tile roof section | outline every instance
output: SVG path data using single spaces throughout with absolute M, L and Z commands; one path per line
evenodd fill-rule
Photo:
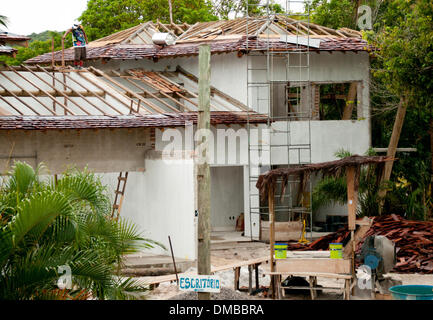
M 18 51 L 17 50 L 9 46 L 0 45 L 0 55 L 4 54 L 11 55 Z
M 25 36 L 16 34 L 4 31 L 0 31 L 0 41 L 24 41 L 29 40 L 32 38 Z
M 202 42 L 186 42 L 164 47 L 153 45 L 109 45 L 104 47 L 92 48 L 88 48 L 87 53 L 87 59 L 97 59 L 133 60 L 140 59 L 156 59 L 170 57 L 197 55 L 199 46 Z M 240 39 L 216 40 L 207 42 L 211 48 L 212 54 L 235 52 L 246 52 L 250 50 L 266 50 L 268 43 L 265 39 L 260 39 L 256 37 L 248 39 L 248 45 L 245 36 Z M 356 52 L 361 51 L 367 51 L 371 49 L 368 45 L 366 41 L 359 38 L 340 38 L 324 37 L 319 39 L 321 39 L 320 48 L 314 48 L 310 47 L 310 52 L 323 51 L 352 51 Z M 278 41 L 278 38 L 269 42 L 272 50 L 278 51 L 306 49 L 306 46 L 299 46 Z M 25 63 L 32 64 L 44 64 L 51 63 L 51 52 L 43 55 L 29 59 Z M 65 61 L 73 61 L 74 57 L 73 47 L 65 50 Z M 55 61 L 61 61 L 61 51 L 55 53 Z
M 196 125 L 198 113 L 166 113 L 164 114 L 141 115 L 105 116 L 12 116 L 0 117 L 0 130 L 46 130 L 83 129 L 124 128 L 136 128 L 175 127 L 184 126 L 186 123 L 191 121 Z M 247 112 L 211 112 L 211 125 L 224 124 L 247 124 Z M 268 118 L 264 115 L 253 113 L 249 113 L 249 123 L 266 123 Z

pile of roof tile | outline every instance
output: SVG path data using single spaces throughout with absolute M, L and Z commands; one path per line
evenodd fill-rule
M 393 214 L 385 216 L 374 217 L 372 225 L 365 235 L 364 239 L 369 236 L 374 235 L 383 235 L 395 243 L 397 260 L 393 272 L 404 273 L 420 273 L 433 274 L 433 222 L 427 221 L 415 221 L 407 220 L 399 216 Z M 346 227 L 336 232 L 320 238 L 313 242 L 305 246 L 298 244 L 289 245 L 289 250 L 328 250 L 329 243 L 334 242 L 339 242 L 346 243 L 350 238 L 350 233 Z M 359 253 L 363 242 L 357 243 L 357 253 Z

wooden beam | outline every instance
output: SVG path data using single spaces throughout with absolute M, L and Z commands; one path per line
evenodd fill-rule
M 167 103 L 154 94 L 142 87 L 138 85 L 134 82 L 126 77 L 123 77 L 121 78 L 126 80 L 126 81 L 134 86 L 139 89 L 143 91 L 143 95 L 144 94 L 153 98 L 161 103 L 171 110 L 175 112 L 180 112 L 180 111 Z M 114 73 L 117 73 L 117 76 L 120 77 L 120 74 L 113 70 Z
M 78 81 L 69 76 L 67 73 L 63 72 L 64 77 L 72 81 L 81 87 L 89 93 L 93 95 L 93 96 L 97 98 L 106 105 L 119 114 L 124 114 L 121 112 L 115 107 L 93 91 L 91 91 Z M 104 90 L 103 91 L 105 94 L 105 90 L 103 88 L 99 87 L 100 90 Z M 84 79 L 88 82 L 90 81 L 86 78 Z M 76 73 L 79 74 L 81 73 Z
M 64 110 L 68 112 L 72 115 L 75 115 L 66 105 L 60 102 L 53 96 L 46 91 L 47 90 L 42 89 L 36 85 L 31 81 L 25 77 L 20 74 L 20 73 L 16 71 L 12 68 L 9 68 L 9 69 L 21 78 L 25 80 L 25 81 L 29 83 L 34 87 L 42 92 L 50 98 L 54 102 L 60 105 Z M 1 74 L 6 77 L 3 73 Z M 23 89 L 22 87 L 19 88 Z M 9 81 L 11 81 L 10 78 Z
M 103 72 L 93 67 L 89 67 L 89 71 L 90 70 L 96 75 L 102 76 L 105 79 L 134 97 L 149 107 L 153 110 L 160 113 L 164 113 L 165 111 L 149 101 L 148 101 L 144 99 L 139 95 L 134 92 L 122 84 L 114 80 L 114 79 L 107 75 Z
M 178 105 L 183 109 L 184 108 L 188 110 L 189 111 L 193 111 L 192 109 L 188 108 L 188 107 L 168 94 L 164 92 L 157 87 L 150 81 L 144 78 L 135 76 L 132 72 L 131 74 L 128 70 L 128 72 L 131 76 L 131 78 L 142 82 L 158 91 L 158 93 L 162 95 L 172 101 Z
M 166 77 L 161 74 L 158 74 L 158 76 L 167 81 L 182 91 L 184 91 L 187 93 L 188 93 L 195 98 L 199 99 L 198 95 L 193 92 L 186 89 L 187 88 L 182 87 L 178 84 L 170 79 Z M 196 105 L 198 108 L 198 104 L 191 100 L 183 94 L 179 93 L 180 92 L 175 92 L 175 94 L 191 103 L 192 104 Z M 218 111 L 224 111 L 222 110 L 211 103 L 210 102 L 210 107 L 215 109 Z
M 0 70 L 0 74 L 12 83 L 19 88 L 24 92 L 26 92 L 35 100 L 47 110 L 52 114 L 55 115 L 55 112 L 49 107 L 42 102 L 29 92 L 15 82 L 6 75 L 1 71 Z M 41 115 L 35 109 L 23 100 L 16 96 L 14 96 L 16 99 L 22 103 L 31 110 L 37 115 Z M 14 94 L 1 84 L 0 85 L 2 87 L 7 91 L 9 91 L 13 96 Z
M 245 105 L 236 99 L 228 95 L 216 88 L 212 86 L 210 88 L 212 93 L 220 97 L 230 103 L 236 106 L 245 111 L 249 111 L 250 109 Z M 179 65 L 176 67 L 176 71 L 178 72 L 189 79 L 197 83 L 198 83 L 198 78 L 194 75 L 188 72 L 180 66 Z
M 199 50 L 199 100 L 198 123 L 198 130 L 204 130 L 204 135 L 198 149 L 199 153 L 198 158 L 199 162 L 197 166 L 197 180 L 198 218 L 198 250 L 197 269 L 199 275 L 207 275 L 211 274 L 210 248 L 210 196 L 211 192 L 210 179 L 210 169 L 207 160 L 207 153 L 209 145 L 210 117 L 210 50 L 210 45 L 200 45 Z M 210 293 L 198 292 L 198 300 L 210 300 Z
M 132 107 L 126 103 L 116 95 L 112 93 L 109 91 L 104 90 L 104 88 L 98 83 L 92 79 L 87 76 L 85 72 L 83 73 L 81 73 L 79 74 L 89 82 L 98 88 L 105 91 L 107 94 L 111 96 L 119 102 L 125 106 L 129 109 Z M 103 83 L 112 89 L 121 96 L 125 98 L 126 100 L 131 101 L 131 98 L 130 98 L 119 92 L 107 83 Z M 115 110 L 117 110 L 119 114 L 124 114 L 117 109 Z
M 66 101 L 68 100 L 72 102 L 74 104 L 81 110 L 86 114 L 89 115 L 91 114 L 79 104 L 73 100 L 67 95 L 66 95 L 61 91 L 56 89 L 55 86 L 54 86 L 47 81 L 46 81 L 36 73 L 33 71 L 29 69 L 28 70 L 24 65 L 20 65 L 23 67 L 27 69 L 27 72 L 28 71 L 42 82 L 49 86 L 50 87 L 56 92 L 65 98 L 65 102 L 64 105 L 66 105 Z
M 81 98 L 88 103 L 93 106 L 96 110 L 100 111 L 103 115 L 106 115 L 105 111 L 101 109 L 82 94 L 74 89 L 66 83 L 66 77 L 65 73 L 62 73 L 63 77 L 63 81 L 59 80 L 59 79 L 52 75 L 43 68 L 39 66 L 36 66 L 40 69 L 39 70 L 45 73 L 53 78 L 53 83 L 55 86 L 55 81 L 57 81 L 61 84 L 63 85 L 63 89 L 66 90 L 66 88 L 68 88 L 72 91 L 70 92 Z M 91 96 L 91 95 L 88 90 L 87 92 L 87 96 Z

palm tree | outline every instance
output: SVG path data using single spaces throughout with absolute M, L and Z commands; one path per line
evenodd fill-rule
M 0 25 L 2 25 L 7 28 L 8 18 L 6 16 L 0 15 Z
M 120 277 L 118 271 L 124 254 L 132 253 L 144 248 L 152 247 L 156 242 L 141 237 L 134 225 L 123 220 L 114 220 L 110 218 L 110 204 L 105 188 L 94 174 L 87 171 L 68 171 L 56 181 L 49 179 L 41 180 L 38 175 L 40 167 L 35 170 L 26 163 L 16 162 L 10 174 L 3 182 L 0 189 L 0 299 L 20 300 L 25 299 L 123 299 L 140 297 L 146 288 L 138 285 L 133 279 Z M 72 285 L 66 288 L 59 289 L 57 284 L 66 268 L 70 268 Z
M 337 177 L 325 177 L 319 181 L 313 190 L 312 199 L 312 207 L 314 211 L 323 206 L 337 204 L 343 205 L 347 203 L 347 184 L 344 176 L 339 176 Z M 370 169 L 364 169 L 360 171 L 358 202 L 359 200 L 358 214 L 361 216 L 373 216 L 377 215 L 379 210 L 378 191 L 380 187 L 376 182 L 376 173 Z M 339 149 L 335 154 L 336 157 L 341 159 L 352 155 L 351 153 L 343 149 Z M 370 148 L 366 153 L 366 155 L 375 155 L 375 152 Z

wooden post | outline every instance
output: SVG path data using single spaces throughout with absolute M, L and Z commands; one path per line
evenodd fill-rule
M 347 176 L 347 185 L 348 207 L 348 222 L 349 230 L 353 231 L 356 227 L 356 215 L 357 197 L 357 193 L 355 190 L 355 172 L 356 168 L 352 166 L 348 167 L 347 168 L 346 174 Z
M 65 67 L 64 54 L 64 40 L 63 37 L 61 41 L 62 49 L 62 56 L 61 67 L 63 68 Z
M 354 280 L 355 276 L 355 253 L 356 243 L 354 235 L 354 231 L 356 228 L 356 218 L 357 196 L 357 190 L 355 190 L 355 184 L 358 185 L 357 181 L 354 180 L 359 178 L 356 175 L 356 167 L 352 166 L 348 166 L 346 170 L 347 185 L 348 207 L 348 228 L 351 232 L 351 243 L 352 247 L 351 254 L 352 276 Z
M 171 0 L 168 0 L 169 8 L 169 14 L 170 20 L 170 24 L 173 24 L 173 19 L 172 8 L 172 4 Z
M 400 98 L 400 101 L 398 107 L 396 116 L 393 127 L 392 133 L 388 147 L 387 152 L 387 156 L 394 158 L 396 153 L 399 140 L 404 122 L 405 117 L 407 108 L 407 102 L 404 96 Z M 381 183 L 390 180 L 393 165 L 393 161 L 389 161 L 385 163 L 384 170 L 381 179 Z M 378 193 L 380 201 L 379 209 L 379 213 L 381 216 L 383 209 L 384 199 L 387 192 L 386 188 L 381 188 Z
M 207 152 L 209 144 L 210 116 L 210 45 L 200 45 L 199 50 L 199 100 L 198 123 L 198 130 L 202 130 L 202 140 L 198 142 L 200 155 L 196 153 L 196 160 L 198 156 L 199 163 L 197 165 L 197 188 L 198 210 L 198 275 L 208 275 L 211 273 L 210 252 L 210 171 L 207 159 Z M 202 293 L 198 292 L 198 300 L 210 300 L 210 293 Z
M 357 94 L 357 82 L 354 82 L 350 83 L 349 91 L 347 96 L 346 103 L 343 113 L 342 120 L 349 120 L 351 119 L 354 105 Z
M 273 272 L 275 271 L 274 260 L 275 228 L 275 223 L 274 200 L 274 187 L 270 185 L 268 193 L 269 219 L 269 224 L 270 232 L 269 230 L 270 242 L 270 271 Z M 275 299 L 275 276 L 271 275 L 271 283 L 270 288 L 272 292 L 272 298 Z

